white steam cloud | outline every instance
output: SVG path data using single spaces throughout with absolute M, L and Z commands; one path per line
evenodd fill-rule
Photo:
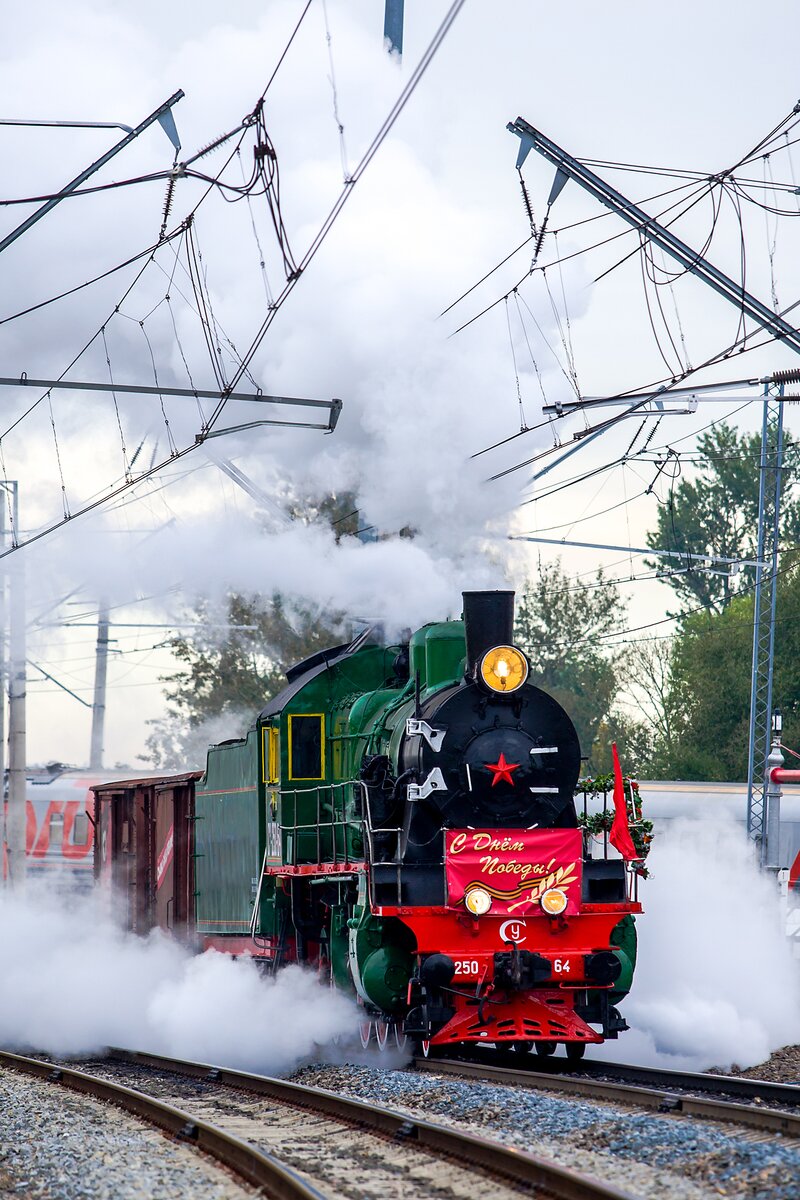
M 346 997 L 321 987 L 313 974 L 296 966 L 286 967 L 273 978 L 264 978 L 252 961 L 210 951 L 198 956 L 157 932 L 143 940 L 118 929 L 103 908 L 101 896 L 49 895 L 29 887 L 25 896 L 0 891 L 0 1043 L 8 1048 L 33 1049 L 58 1055 L 80 1055 L 119 1045 L 272 1074 L 285 1072 L 335 1038 L 352 1036 L 356 1027 L 357 1011 Z
M 180 557 L 157 540 L 159 583 L 201 590 L 229 585 L 272 591 L 409 625 L 456 609 L 459 579 L 479 587 L 487 567 L 485 535 L 517 502 L 523 475 L 486 485 L 485 478 L 536 450 L 543 433 L 471 463 L 470 454 L 520 429 L 507 319 L 501 309 L 462 339 L 448 340 L 454 322 L 435 316 L 526 230 L 513 167 L 516 145 L 503 128 L 518 98 L 494 96 L 482 171 L 497 181 L 488 199 L 463 141 L 464 126 L 429 120 L 440 93 L 464 93 L 464 60 L 457 41 L 448 40 L 432 68 L 254 361 L 254 376 L 267 393 L 344 398 L 344 409 L 334 437 L 269 429 L 223 438 L 214 450 L 237 460 L 261 487 L 281 498 L 288 480 L 300 494 L 353 491 L 362 523 L 392 536 L 407 526 L 417 533 L 417 547 L 397 537 L 375 549 L 334 542 L 301 525 L 267 547 L 245 496 L 231 501 L 231 486 L 214 467 L 192 474 L 205 461 L 202 450 L 173 469 L 167 496 L 161 497 L 162 478 L 137 490 L 136 518 L 125 507 L 108 520 L 119 536 L 95 538 L 98 524 L 84 520 L 42 544 L 58 586 L 87 582 L 121 603 L 135 594 L 127 579 L 113 586 L 137 540 L 121 532 L 176 516 Z M 234 10 L 227 25 L 206 4 L 191 39 L 169 16 L 155 37 L 149 24 L 104 3 L 99 35 L 94 5 L 80 0 L 67 26 L 51 3 L 47 42 L 20 38 L 24 58 L 14 66 L 15 102 L 38 116 L 41 96 L 24 81 L 40 77 L 43 59 L 62 106 L 102 117 L 111 101 L 138 110 L 181 84 L 187 97 L 175 111 L 186 153 L 247 111 L 298 16 L 294 3 L 276 3 L 257 15 Z M 120 432 L 138 470 L 169 455 L 169 440 L 191 445 L 201 420 L 193 402 L 151 398 L 118 396 L 119 419 L 110 398 L 59 392 L 39 407 L 3 440 L 4 472 L 25 481 L 24 524 L 34 530 L 120 483 L 126 471 Z M 324 23 L 311 13 L 270 93 L 266 120 L 279 155 L 284 216 L 297 254 L 309 244 L 342 185 Z M 151 268 L 72 370 L 73 378 L 107 379 L 109 353 L 116 382 L 153 383 L 150 345 L 161 384 L 183 386 L 212 382 L 188 275 L 167 249 L 160 267 Z M 19 309 L 147 244 L 158 228 L 162 195 L 159 187 L 137 195 L 126 189 L 55 210 L 8 256 Z M 259 231 L 273 290 L 280 290 L 282 274 L 264 202 L 231 206 L 213 194 L 198 214 L 197 229 L 216 323 L 244 351 L 267 309 L 251 217 Z M 328 5 L 341 114 L 351 167 L 371 140 L 409 74 L 384 52 L 373 5 L 335 0 Z M 0 328 L 0 348 L 18 370 L 39 376 L 58 373 L 113 310 L 131 277 L 126 272 L 60 304 Z M 546 342 L 531 324 L 527 338 L 517 315 L 511 325 L 530 423 L 539 396 L 528 346 L 536 353 L 552 400 L 567 387 Z M 74 68 L 75 37 L 101 41 L 114 88 Z M 159 132 L 137 142 L 120 171 L 163 167 L 171 148 Z M 557 340 L 557 326 L 544 289 L 526 297 L 546 338 Z M 231 403 L 220 426 L 267 416 L 296 417 L 299 410 L 261 410 Z M 12 140 L 28 190 L 43 190 L 24 138 Z M 578 265 L 566 267 L 573 320 L 587 304 Z M 413 62 L 439 18 L 416 15 L 408 61 Z M 197 185 L 181 183 L 172 220 L 191 204 Z M 8 395 L 9 419 L 28 408 L 30 390 Z M 484 105 L 468 94 L 470 128 L 487 121 Z M 62 39 L 71 67 L 51 76 Z
M 478 90 L 469 47 L 484 45 L 485 20 L 467 7 L 252 362 L 252 379 L 268 394 L 344 400 L 335 434 L 264 427 L 214 440 L 213 452 L 234 461 L 275 502 L 349 492 L 363 529 L 382 539 L 367 545 L 297 521 L 284 531 L 264 531 L 256 504 L 209 461 L 202 447 L 113 501 L 133 457 L 135 473 L 169 457 L 171 445 L 192 446 L 202 419 L 193 400 L 55 391 L 23 418 L 35 397 L 29 387 L 6 391 L 2 473 L 23 482 L 20 519 L 26 535 L 42 530 L 93 499 L 106 498 L 101 513 L 73 521 L 22 552 L 31 580 L 31 659 L 73 690 L 90 687 L 91 658 L 73 647 L 82 635 L 58 629 L 67 592 L 87 601 L 87 614 L 105 597 L 119 623 L 182 621 L 198 593 L 219 600 L 230 590 L 262 593 L 385 624 L 389 631 L 459 614 L 461 589 L 503 585 L 510 571 L 509 516 L 529 481 L 527 472 L 486 480 L 542 448 L 545 431 L 538 430 L 482 457 L 469 456 L 537 422 L 541 374 L 548 401 L 564 399 L 571 390 L 557 362 L 558 324 L 541 278 L 523 296 L 535 319 L 499 307 L 457 338 L 448 334 L 525 270 L 517 257 L 465 304 L 440 321 L 438 315 L 529 231 L 514 167 L 517 145 L 504 126 L 521 101 L 507 58 L 513 53 L 528 80 L 528 57 L 514 34 L 504 54 L 482 55 Z M 0 351 L 12 376 L 55 378 L 87 343 L 69 378 L 104 381 L 133 384 L 168 386 L 207 388 L 214 382 L 184 252 L 166 246 L 123 302 L 139 263 L 57 303 L 12 320 L 4 319 L 107 270 L 158 237 L 165 188 L 158 184 L 86 196 L 59 206 L 4 253 L 8 301 L 0 313 Z M 8 34 L 16 49 L 3 80 L 9 110 L 44 119 L 58 114 L 92 121 L 145 113 L 180 87 L 187 93 L 174 114 L 186 156 L 250 112 L 300 14 L 294 0 L 256 7 L 232 0 L 226 9 L 198 0 L 190 34 L 184 20 L 146 0 L 133 13 L 107 0 L 76 0 L 66 21 L 62 6 L 46 0 L 33 29 L 25 11 L 14 12 Z M 324 15 L 313 6 L 269 92 L 264 116 L 280 162 L 282 215 L 296 256 L 308 248 L 344 184 Z M 236 368 L 227 337 L 244 353 L 268 311 L 261 261 L 273 296 L 283 287 L 283 267 L 264 198 L 230 205 L 212 191 L 193 224 L 228 378 Z M 328 0 L 327 12 L 349 171 L 370 144 L 448 6 L 439 2 L 409 17 L 403 65 L 383 50 L 381 15 L 369 0 Z M 98 131 L 9 130 L 3 143 L 19 192 L 42 195 L 89 162 L 106 143 Z M 136 712 L 159 713 L 164 703 L 144 633 L 133 655 L 111 659 L 107 761 L 135 760 L 148 733 Z M 30 711 L 32 757 L 75 759 L 76 727 L 87 718 L 57 685 L 40 681 Z M 97 177 L 99 183 L 169 167 L 173 148 L 155 126 Z M 314 419 L 316 412 L 230 403 L 219 427 L 272 416 Z M 590 301 L 582 258 L 563 267 L 571 319 L 576 323 Z M 176 225 L 206 185 L 181 179 L 169 223 Z M 441 97 L 458 98 L 459 119 L 441 118 Z M 210 173 L 222 165 L 224 150 L 199 162 Z M 114 646 L 126 653 L 135 634 L 127 633 Z M 241 166 L 249 173 L 252 147 L 247 141 Z M 0 233 L 18 218 L 6 211 Z
M 655 839 L 651 856 L 652 878 L 641 890 L 646 914 L 638 919 L 639 957 L 631 995 L 622 1008 L 632 1030 L 604 1047 L 602 1057 L 691 1070 L 753 1066 L 766 1060 L 775 1048 L 800 1041 L 800 972 L 784 932 L 784 917 L 775 883 L 755 867 L 751 845 L 739 824 L 680 819 Z
M 133 937 L 114 925 L 99 895 L 46 894 L 30 885 L 25 895 L 0 892 L 0 1044 L 74 1056 L 116 1044 L 270 1073 L 283 1073 L 337 1039 L 352 1039 L 358 1018 L 355 1006 L 340 994 L 320 987 L 314 975 L 291 965 L 273 979 L 262 977 L 252 961 L 209 952 L 197 957 L 158 932 L 145 939 Z M 681 819 L 656 840 L 650 860 L 654 876 L 643 888 L 646 913 L 639 920 L 639 955 L 633 990 L 623 1009 L 632 1029 L 591 1056 L 695 1070 L 751 1066 L 766 1060 L 776 1047 L 800 1041 L 800 974 L 783 931 L 783 916 L 774 883 L 755 868 L 749 843 L 739 826 Z
M 316 604 L 320 609 L 364 619 L 382 619 L 393 629 L 460 614 L 462 587 L 498 586 L 496 573 L 486 559 L 472 561 L 468 544 L 460 557 L 441 556 L 428 540 L 402 538 L 363 543 L 352 536 L 338 543 L 328 526 L 299 524 L 267 534 L 253 521 L 232 517 L 209 524 L 203 519 L 188 520 L 166 529 L 120 558 L 108 558 L 107 539 L 63 541 L 61 547 L 73 550 L 70 567 L 84 579 L 102 571 L 104 589 L 114 595 L 133 595 L 143 579 L 155 580 L 161 594 L 182 592 L 188 597 L 202 593 L 219 601 L 230 587 L 245 594 L 259 592 L 267 597 L 275 591 Z M 54 545 L 36 553 L 34 562 L 44 561 L 39 556 L 59 549 Z

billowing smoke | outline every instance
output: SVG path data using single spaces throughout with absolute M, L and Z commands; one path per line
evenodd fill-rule
M 245 737 L 255 720 L 254 712 L 230 706 L 218 714 L 201 720 L 196 724 L 190 724 L 184 720 L 163 724 L 157 722 L 157 729 L 149 735 L 153 740 L 148 742 L 148 756 L 140 755 L 142 761 L 153 761 L 159 770 L 167 771 L 204 770 L 209 747 L 231 739 Z
M 800 972 L 784 933 L 784 918 L 775 882 L 756 868 L 751 847 L 740 824 L 683 819 L 672 822 L 654 842 L 649 862 L 653 877 L 641 888 L 646 914 L 638 919 L 639 957 L 632 993 L 624 1005 L 624 1014 L 632 1029 L 600 1051 L 604 1057 L 686 1069 L 746 1067 L 765 1061 L 772 1050 L 800 1040 Z
M 58 1055 L 80 1055 L 119 1045 L 268 1073 L 283 1073 L 337 1037 L 350 1037 L 356 1029 L 357 1010 L 344 996 L 321 987 L 314 974 L 292 965 L 273 978 L 263 978 L 251 960 L 231 957 L 211 951 L 197 957 L 157 932 L 145 939 L 133 937 L 116 926 L 104 910 L 98 896 L 47 895 L 29 886 L 24 896 L 0 891 L 0 1043 L 7 1048 L 33 1049 Z
M 479 97 L 471 52 L 498 23 L 467 6 L 269 332 L 237 390 L 342 401 L 344 406 L 334 435 L 265 426 L 206 442 L 216 457 L 230 460 L 279 506 L 330 495 L 352 497 L 363 542 L 296 519 L 289 526 L 262 520 L 262 505 L 234 485 L 201 446 L 126 493 L 111 497 L 124 480 L 193 444 L 214 400 L 54 390 L 48 398 L 28 387 L 8 390 L 0 437 L 4 477 L 22 480 L 21 521 L 25 534 L 38 532 L 92 500 L 104 500 L 98 514 L 73 521 L 24 550 L 33 632 L 28 656 L 56 678 L 30 689 L 31 757 L 76 759 L 74 730 L 85 718 L 60 685 L 88 696 L 93 664 L 73 631 L 61 632 L 65 594 L 85 600 L 88 622 L 101 596 L 112 605 L 112 621 L 151 628 L 185 620 L 197 594 L 220 600 L 234 588 L 386 625 L 387 632 L 459 614 L 461 588 L 503 585 L 510 572 L 507 533 L 529 471 L 487 480 L 552 443 L 552 431 L 536 430 L 474 460 L 471 455 L 539 423 L 540 375 L 549 401 L 565 399 L 570 388 L 558 364 L 559 326 L 542 276 L 532 277 L 508 315 L 503 304 L 454 338 L 455 327 L 519 278 L 531 263 L 528 248 L 447 316 L 438 315 L 530 232 L 514 167 L 518 144 L 504 129 L 521 102 L 506 53 L 481 57 Z M 81 197 L 58 206 L 4 253 L 7 303 L 0 306 L 0 353 L 9 364 L 5 375 L 79 380 L 202 389 L 216 387 L 184 243 L 165 244 L 123 300 L 145 259 L 47 308 L 40 301 L 92 279 L 158 239 L 166 184 L 161 182 Z M 69 9 L 46 0 L 33 29 L 26 11 L 14 11 L 7 35 L 16 48 L 4 77 L 15 111 L 46 120 L 58 95 L 60 113 L 76 119 L 137 121 L 181 86 L 187 95 L 173 110 L 186 157 L 240 120 L 254 105 L 299 16 L 295 0 L 254 7 L 197 0 L 191 30 L 174 13 L 78 0 Z M 327 0 L 331 61 L 322 7 L 314 4 L 268 94 L 264 117 L 280 166 L 282 215 L 296 257 L 310 245 L 344 185 L 332 83 L 346 143 L 344 171 L 353 171 L 412 72 L 448 4 L 426 6 L 410 20 L 402 66 L 382 48 L 382 15 L 369 0 Z M 230 204 L 212 189 L 192 223 L 206 295 L 227 380 L 250 344 L 286 278 L 265 197 Z M 120 632 L 110 664 L 107 761 L 134 761 L 148 733 L 136 713 L 158 714 L 164 704 L 157 673 L 171 666 L 158 638 Z M 114 131 L 9 130 L 3 147 L 19 191 L 38 196 L 72 176 L 117 137 Z M 100 183 L 170 167 L 173 147 L 156 124 L 96 177 Z M 320 411 L 229 402 L 215 430 L 265 418 L 317 420 Z M 589 304 L 582 257 L 564 265 L 564 293 L 575 321 Z M 180 179 L 168 225 L 175 228 L 207 187 L 204 182 Z M 253 138 L 230 167 L 236 184 L 252 169 Z M 197 161 L 211 175 L 221 167 L 232 144 Z M 511 35 L 507 44 L 528 79 L 529 58 Z M 16 210 L 3 210 L 0 233 L 12 228 Z M 563 310 L 560 275 L 555 307 Z
M 265 428 L 215 441 L 214 450 L 241 463 L 260 487 L 280 497 L 288 484 L 301 495 L 352 492 L 364 527 L 392 537 L 377 549 L 335 543 L 298 524 L 290 536 L 266 547 L 246 496 L 230 502 L 231 486 L 200 450 L 162 478 L 137 489 L 138 504 L 111 516 L 104 535 L 85 521 L 45 542 L 48 578 L 102 587 L 113 602 L 131 599 L 131 583 L 116 569 L 115 557 L 150 579 L 153 561 L 123 531 L 176 517 L 182 575 L 172 547 L 156 546 L 161 586 L 271 590 L 408 624 L 454 612 L 460 579 L 478 587 L 487 568 L 486 533 L 504 528 L 525 476 L 486 484 L 485 478 L 540 447 L 541 432 L 473 462 L 469 455 L 535 421 L 534 398 L 540 400 L 529 348 L 536 354 L 552 400 L 567 386 L 551 352 L 530 320 L 527 335 L 515 310 L 510 327 L 502 308 L 457 340 L 447 338 L 459 320 L 436 315 L 527 231 L 513 168 L 516 145 L 503 128 L 517 95 L 496 93 L 480 173 L 462 141 L 465 127 L 486 129 L 486 108 L 464 88 L 464 60 L 450 39 L 280 316 L 253 363 L 253 378 L 268 393 L 345 400 L 335 435 Z M 96 74 L 74 69 L 78 41 L 105 39 L 104 62 L 114 77 L 113 101 L 138 111 L 182 85 L 187 97 L 174 111 L 187 154 L 252 106 L 297 17 L 296 5 L 277 2 L 256 17 L 235 12 L 223 27 L 209 5 L 189 41 L 180 21 L 152 26 L 107 7 L 98 33 L 94 6 L 80 2 L 66 25 L 54 5 L 46 44 L 21 38 L 22 59 L 14 64 L 19 106 L 26 105 L 27 82 L 47 72 L 64 107 L 85 105 Z M 214 383 L 184 258 L 167 247 L 115 313 L 134 270 L 0 328 L 0 342 L 15 370 L 41 376 L 58 374 L 106 319 L 106 328 L 70 372 L 74 379 L 107 380 L 136 383 L 173 385 L 206 387 Z M 136 472 L 194 440 L 201 418 L 192 400 L 55 393 L 3 439 L 4 473 L 25 479 L 24 522 L 28 528 L 47 524 L 121 482 L 134 455 Z M 343 183 L 322 14 L 312 12 L 269 94 L 266 121 L 279 156 L 284 215 L 297 254 L 310 243 Z M 15 311 L 137 250 L 157 233 L 163 191 L 159 185 L 139 194 L 124 190 L 59 208 L 15 246 L 7 265 L 18 285 Z M 198 213 L 195 228 L 226 370 L 235 369 L 227 336 L 243 351 L 266 314 L 262 256 L 275 294 L 284 279 L 265 203 L 227 204 L 213 193 Z M 347 161 L 352 169 L 394 101 L 438 17 L 416 15 L 403 69 L 385 54 L 373 5 L 331 2 L 328 8 Z M 172 150 L 160 130 L 137 141 L 120 171 L 164 167 Z M 268 416 L 309 418 L 309 411 L 230 404 L 218 427 Z M 461 94 L 465 125 L 429 119 L 440 94 Z M 543 287 L 526 296 L 542 330 L 555 341 L 557 324 Z M 197 199 L 200 185 L 180 181 L 172 221 Z M 27 188 L 39 191 L 22 138 L 12 141 Z M 36 398 L 26 389 L 9 394 L 9 422 Z M 512 332 L 527 411 L 519 411 L 508 332 Z M 111 96 L 101 87 L 92 114 L 103 116 Z M 42 99 L 34 87 L 27 100 L 35 116 Z M 401 529 L 415 531 L 416 546 L 396 536 Z M 487 64 L 506 88 L 506 69 Z M 570 299 L 573 318 L 587 302 Z M 96 143 L 70 143 L 77 155 Z M 212 172 L 219 157 L 200 163 Z
M 152 579 L 169 607 L 174 610 L 179 589 L 187 599 L 202 593 L 219 601 L 229 587 L 244 594 L 257 592 L 269 596 L 273 591 L 314 602 L 319 609 L 367 620 L 380 619 L 397 628 L 460 614 L 462 587 L 497 586 L 497 576 L 487 560 L 464 562 L 470 552 L 452 558 L 439 555 L 426 539 L 397 538 L 364 544 L 352 536 L 337 543 L 333 531 L 324 526 L 299 524 L 267 534 L 254 521 L 221 517 L 211 525 L 203 519 L 187 520 L 172 526 L 124 556 L 108 558 L 107 539 L 75 539 L 71 565 L 84 579 L 102 571 L 104 585 L 114 594 L 135 594 L 138 579 Z M 45 550 L 38 551 L 34 560 L 38 563 Z

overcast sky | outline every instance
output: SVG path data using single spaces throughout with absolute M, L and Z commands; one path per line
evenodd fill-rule
M 530 469 L 488 484 L 485 479 L 553 444 L 548 427 L 470 462 L 470 454 L 520 429 L 515 359 L 525 422 L 541 421 L 542 389 L 549 402 L 570 397 L 569 353 L 582 395 L 632 388 L 665 375 L 650 331 L 637 258 L 594 282 L 635 244 L 629 234 L 522 283 L 518 296 L 456 334 L 457 327 L 524 277 L 531 260 L 528 246 L 444 318 L 438 315 L 529 233 L 514 164 L 519 143 L 504 127 L 519 114 L 577 156 L 715 172 L 737 160 L 790 111 L 800 96 L 794 64 L 800 21 L 793 3 L 570 6 L 468 0 L 446 41 L 253 360 L 252 375 L 264 392 L 344 400 L 337 433 L 264 431 L 219 439 L 214 446 L 278 499 L 290 490 L 357 489 L 363 523 L 391 532 L 412 524 L 417 540 L 335 548 L 324 536 L 295 528 L 263 536 L 250 501 L 198 450 L 112 503 L 26 549 L 33 660 L 89 701 L 93 671 L 93 617 L 100 594 L 110 597 L 117 622 L 175 623 L 198 591 L 282 589 L 357 614 L 411 624 L 457 612 L 459 588 L 522 578 L 527 560 L 504 543 L 508 531 L 639 546 L 656 519 L 656 499 L 643 496 L 605 516 L 592 516 L 645 490 L 654 464 L 635 462 L 531 504 Z M 191 4 L 34 3 L 5 13 L 0 117 L 118 121 L 134 126 L 180 87 L 187 94 L 173 109 L 186 156 L 239 123 L 261 94 L 303 6 L 298 0 L 219 5 Z M 295 257 L 301 257 L 424 50 L 448 5 L 407 0 L 404 62 L 389 59 L 381 44 L 383 5 L 375 0 L 327 0 L 328 47 L 323 2 L 316 0 L 266 99 L 265 118 L 281 171 L 282 214 Z M 181 245 L 163 248 L 116 312 L 140 264 L 0 328 L 0 376 L 57 377 L 93 338 L 67 377 L 94 380 L 124 381 L 171 386 L 214 386 Z M 119 484 L 137 447 L 136 470 L 192 443 L 201 418 L 194 401 L 98 397 L 58 391 L 13 427 L 40 392 L 1 390 L 3 473 L 20 480 L 23 530 L 39 531 Z M 161 181 L 66 201 L 3 253 L 2 318 L 106 271 L 155 241 L 161 224 L 165 185 Z M 242 352 L 284 280 L 263 197 L 230 205 L 213 193 L 198 211 L 195 231 L 229 376 L 227 338 Z M 169 628 L 118 628 L 110 678 L 105 761 L 133 761 L 162 702 L 158 678 L 171 661 L 157 646 Z M 114 143 L 115 132 L 0 128 L 5 199 L 49 193 Z M 744 213 L 748 288 L 785 306 L 800 294 L 795 223 Z M 86 761 L 88 710 L 31 671 L 29 760 Z M 674 334 L 695 365 L 734 338 L 737 314 L 694 280 L 681 280 L 663 299 Z M 552 210 L 544 262 L 622 233 L 620 222 L 570 184 Z M 94 178 L 103 184 L 170 167 L 173 148 L 156 125 Z M 547 476 L 548 487 L 619 456 L 636 430 L 629 420 Z M 790 352 L 773 347 L 704 373 L 704 380 L 760 375 L 792 363 Z M 693 432 L 727 410 L 703 405 L 695 417 L 666 417 L 652 443 L 690 448 Z M 738 222 L 729 204 L 720 212 L 710 257 L 729 273 L 739 270 Z M 663 585 L 638 581 L 626 585 L 633 625 L 664 611 L 671 595 Z M 610 572 L 644 573 L 641 557 L 565 549 L 569 569 L 586 572 L 624 560 Z M 523 168 L 536 219 L 541 220 L 554 169 L 532 154 Z M 799 147 L 747 169 L 754 179 L 800 180 Z M 651 196 L 677 181 L 609 170 L 613 184 L 636 200 Z M 705 243 L 713 213 L 704 201 L 675 229 L 695 246 Z M 200 183 L 184 180 L 177 186 L 167 228 L 174 229 L 203 193 Z M 250 172 L 251 137 L 227 176 L 234 183 Z M 0 212 L 0 231 L 10 231 L 32 208 L 12 206 Z M 228 405 L 225 422 L 253 419 L 256 406 Z M 79 603 L 40 613 L 74 587 Z M 198 164 L 213 175 L 225 159 L 219 151 Z M 733 419 L 756 428 L 755 402 Z M 68 631 L 50 624 L 79 616 L 87 627 Z M 556 431 L 569 444 L 575 423 Z

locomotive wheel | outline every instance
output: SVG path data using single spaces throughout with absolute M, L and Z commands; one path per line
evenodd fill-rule
M 378 1020 L 375 1025 L 375 1033 L 378 1046 L 381 1051 L 386 1050 L 389 1032 L 389 1026 L 387 1022 L 383 1020 Z
M 394 1034 L 397 1051 L 404 1052 L 408 1049 L 408 1037 L 405 1033 L 401 1024 L 397 1023 L 394 1026 Z
M 424 1039 L 420 1042 L 421 1050 L 424 1058 L 428 1058 L 430 1053 L 430 1049 L 431 1045 L 430 1040 Z
M 513 1048 L 514 1052 L 520 1055 L 533 1053 L 534 1043 L 526 1041 L 517 1041 L 513 1043 Z
M 366 1049 L 370 1043 L 373 1025 L 371 1021 L 363 1021 L 359 1023 L 359 1034 L 362 1048 Z
M 579 1062 L 584 1056 L 587 1044 L 579 1042 L 569 1042 L 565 1043 L 566 1057 L 571 1062 Z
M 555 1052 L 557 1047 L 557 1043 L 553 1041 L 537 1041 L 535 1044 L 535 1048 L 536 1054 L 542 1057 L 551 1057 Z

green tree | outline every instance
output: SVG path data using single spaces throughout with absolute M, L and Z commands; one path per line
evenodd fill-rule
M 736 559 L 754 559 L 757 548 L 759 468 L 761 447 L 761 435 L 741 433 L 724 421 L 697 439 L 699 462 L 695 478 L 684 478 L 670 491 L 659 509 L 656 528 L 647 535 L 647 544 L 654 548 Z M 734 574 L 711 563 L 712 571 L 692 560 L 660 559 L 647 565 L 672 572 L 666 580 L 685 605 L 692 608 L 700 604 L 720 613 L 734 596 L 753 584 L 752 568 L 745 568 Z M 800 531 L 800 504 L 790 497 L 798 458 L 798 443 L 785 434 L 781 536 L 784 543 L 797 542 Z M 660 479 L 671 469 L 668 464 Z
M 654 778 L 670 778 L 680 728 L 673 704 L 673 664 L 677 640 L 673 637 L 657 637 L 637 642 L 625 649 L 620 661 L 624 677 L 624 690 L 627 703 L 638 713 L 640 725 L 648 732 L 640 755 L 640 771 L 644 776 Z
M 661 736 L 654 754 L 658 777 L 703 780 L 745 780 L 747 771 L 753 620 L 753 598 L 751 594 L 734 597 L 721 613 L 705 612 L 688 615 L 674 642 L 664 709 L 672 733 L 669 746 Z M 773 701 L 784 713 L 784 742 L 795 749 L 800 746 L 800 571 L 797 564 L 786 566 L 778 583 Z
M 345 639 L 343 620 L 303 606 L 287 606 L 278 593 L 270 598 L 230 594 L 224 604 L 215 609 L 208 600 L 197 600 L 193 617 L 201 626 L 192 637 L 178 636 L 172 642 L 173 653 L 184 668 L 166 677 L 167 717 L 151 722 L 152 730 L 146 741 L 147 754 L 141 757 L 158 767 L 173 770 L 202 768 L 208 744 L 245 733 L 266 701 L 284 686 L 286 668 Z
M 517 602 L 515 639 L 531 661 L 531 682 L 551 694 L 566 710 L 575 724 L 590 774 L 611 770 L 611 740 L 617 740 L 620 754 L 626 756 L 626 770 L 638 770 L 634 755 L 640 756 L 646 739 L 641 724 L 625 716 L 618 706 L 620 683 L 617 657 L 603 646 L 604 639 L 621 628 L 627 612 L 615 586 L 606 580 L 601 569 L 590 583 L 570 579 L 558 561 L 540 565 L 537 575 L 527 580 Z

